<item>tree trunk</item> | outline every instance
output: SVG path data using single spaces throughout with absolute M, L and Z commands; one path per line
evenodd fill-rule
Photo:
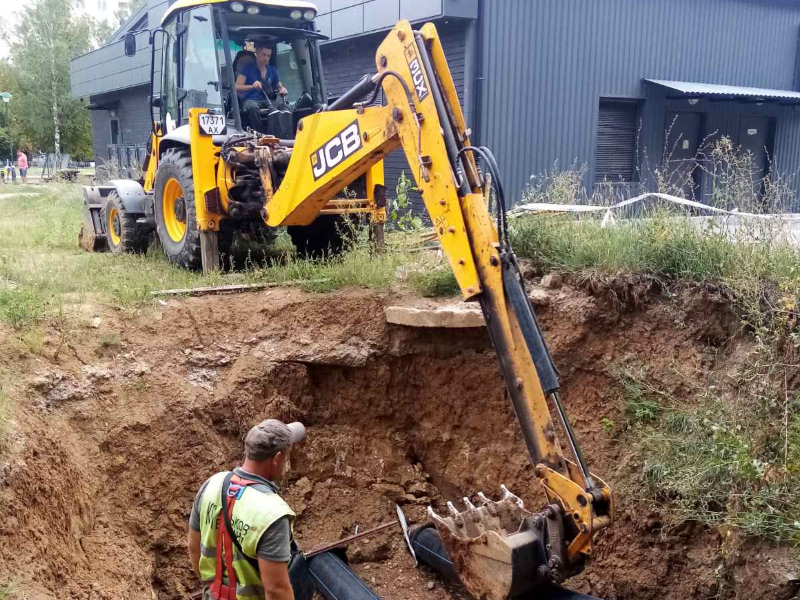
M 60 166 L 61 157 L 60 140 L 60 129 L 58 93 L 56 87 L 56 72 L 55 57 L 51 53 L 51 72 L 52 76 L 51 80 L 52 84 L 52 105 L 54 128 L 54 177 Z

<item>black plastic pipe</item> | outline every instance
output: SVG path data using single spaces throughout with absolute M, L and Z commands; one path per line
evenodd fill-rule
M 357 576 L 343 560 L 333 552 L 325 552 L 312 557 L 307 560 L 307 567 L 319 593 L 327 600 L 382 600 L 362 579 Z
M 429 525 L 409 531 L 409 539 L 417 560 L 438 572 L 446 579 L 458 581 L 458 575 L 439 535 L 434 527 Z M 513 600 L 599 600 L 593 597 L 574 592 L 555 584 L 549 583 L 537 587 L 534 591 L 518 596 Z

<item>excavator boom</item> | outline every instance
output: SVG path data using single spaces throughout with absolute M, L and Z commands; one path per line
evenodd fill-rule
M 593 539 L 613 518 L 613 497 L 606 483 L 589 472 L 560 400 L 558 375 L 536 321 L 508 235 L 504 192 L 495 160 L 489 149 L 473 147 L 436 27 L 428 23 L 416 32 L 407 21 L 401 21 L 391 30 L 376 52 L 376 69 L 326 109 L 301 119 L 285 176 L 278 189 L 266 192 L 265 219 L 269 226 L 310 224 L 337 192 L 368 171 L 389 152 L 402 147 L 442 247 L 466 301 L 479 301 L 534 471 L 547 497 L 547 505 L 539 512 L 528 511 L 521 500 L 504 488 L 499 501 L 478 494 L 475 504 L 467 497 L 461 512 L 448 502 L 449 515 L 440 516 L 430 510 L 431 519 L 463 583 L 476 598 L 502 600 L 548 582 L 559 582 L 582 569 L 583 560 L 593 554 Z M 497 200 L 495 217 L 489 211 L 491 188 Z M 566 458 L 559 441 L 559 430 L 570 452 Z M 373 104 L 382 89 L 384 105 Z M 190 113 L 192 122 L 202 110 Z M 261 178 L 269 185 L 268 171 Z

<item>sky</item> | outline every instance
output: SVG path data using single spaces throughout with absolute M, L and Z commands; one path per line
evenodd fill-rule
M 19 11 L 23 9 L 22 3 L 14 3 L 9 6 L 4 6 L 3 12 L 2 25 L 4 31 L 8 31 L 12 30 L 17 21 L 19 15 Z M 5 39 L 0 38 L 0 58 L 6 58 L 8 55 L 8 45 Z
M 12 2 L 9 0 L 0 0 L 0 4 L 2 4 L 2 20 L 0 20 L 0 26 L 5 31 L 13 30 L 14 26 L 17 22 L 21 11 L 25 8 L 26 2 Z M 106 9 L 107 16 L 111 18 L 118 5 L 120 0 L 82 0 L 86 11 L 96 16 L 101 13 L 97 4 L 102 4 Z M 0 58 L 6 58 L 8 55 L 8 44 L 4 39 L 0 38 Z

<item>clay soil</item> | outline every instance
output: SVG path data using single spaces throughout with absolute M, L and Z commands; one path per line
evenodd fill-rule
M 19 598 L 178 600 L 198 590 L 185 553 L 186 524 L 193 496 L 205 477 L 239 462 L 243 435 L 254 423 L 269 417 L 306 422 L 309 436 L 293 453 L 284 496 L 298 513 L 297 538 L 305 550 L 393 518 L 393 502 L 400 502 L 412 523 L 423 519 L 427 504 L 441 509 L 445 501 L 480 491 L 497 496 L 502 482 L 536 508 L 543 504 L 484 329 L 416 329 L 386 324 L 384 306 L 420 301 L 358 290 L 314 296 L 290 289 L 250 294 L 174 300 L 130 312 L 84 303 L 73 306 L 68 331 L 48 324 L 42 345 L 7 329 L 0 330 L 0 361 L 6 373 L 4 392 L 16 406 L 0 455 L 0 581 L 14 581 Z M 618 519 L 612 530 L 601 535 L 596 560 L 569 586 L 602 598 L 675 600 L 689 598 L 790 598 L 797 590 L 785 585 L 790 557 L 781 549 L 739 541 L 734 533 L 725 534 L 696 525 L 663 532 L 659 511 L 640 492 L 641 461 L 625 434 L 604 431 L 601 419 L 625 422 L 619 385 L 609 373 L 609 365 L 635 354 L 665 379 L 728 366 L 746 354 L 746 342 L 736 338 L 737 321 L 716 293 L 696 287 L 668 297 L 622 284 L 623 288 L 538 290 L 539 316 L 564 381 L 564 398 L 593 470 L 604 476 L 618 496 Z M 432 572 L 414 567 L 400 536 L 392 531 L 348 548 L 353 567 L 386 600 L 463 598 L 463 590 L 442 584 Z

